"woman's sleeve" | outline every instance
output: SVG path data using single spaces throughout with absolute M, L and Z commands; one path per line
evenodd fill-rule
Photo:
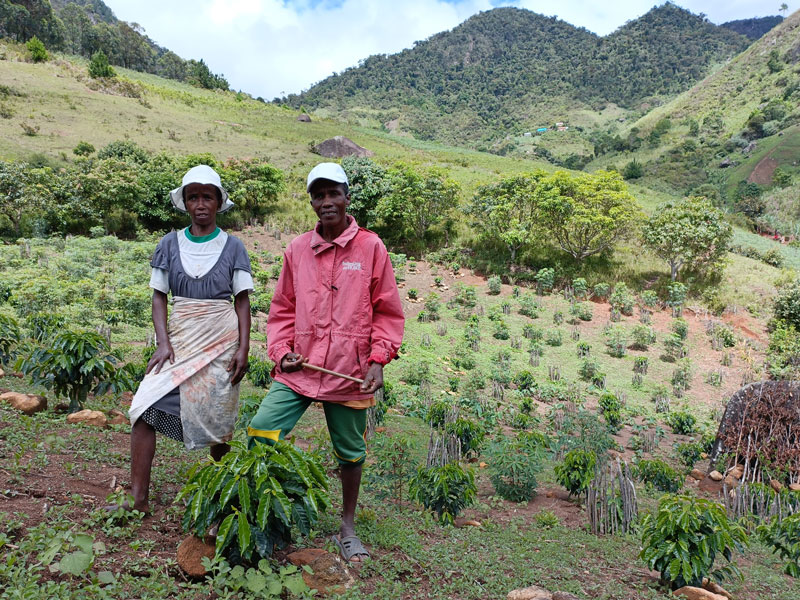
M 150 263 L 151 267 L 169 272 L 170 263 L 169 259 L 168 236 L 164 236 L 157 245 Z
M 149 287 L 164 293 L 164 294 L 168 294 L 169 290 L 169 278 L 168 271 L 163 269 L 154 267 L 151 272 L 151 276 L 149 284 Z
M 296 313 L 296 300 L 294 288 L 294 276 L 292 267 L 291 246 L 284 252 L 283 266 L 271 302 L 267 325 L 268 356 L 280 370 L 280 361 L 288 353 L 293 351 Z
M 251 263 L 249 255 L 243 243 L 236 237 L 236 249 L 234 257 L 234 270 L 240 270 L 248 273 L 252 273 Z
M 402 341 L 404 329 L 404 315 L 394 273 L 388 253 L 381 241 L 376 247 L 376 257 L 374 262 L 371 286 L 371 300 L 373 312 L 372 319 L 371 344 L 371 351 L 368 361 L 386 364 L 395 358 Z

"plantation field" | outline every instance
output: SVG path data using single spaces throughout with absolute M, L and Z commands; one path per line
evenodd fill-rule
M 651 326 L 655 339 L 646 350 L 632 348 L 634 328 L 641 324 L 641 307 L 611 323 L 610 303 L 597 297 L 579 303 L 582 319 L 564 293 L 503 285 L 498 289 L 470 271 L 397 256 L 395 262 L 408 323 L 401 357 L 387 367 L 386 420 L 372 439 L 357 519 L 358 533 L 371 549 L 374 559 L 354 572 L 356 583 L 342 598 L 503 598 L 510 590 L 534 584 L 586 598 L 669 598 L 668 593 L 637 556 L 641 545 L 637 534 L 595 536 L 586 530 L 587 517 L 579 499 L 569 497 L 552 470 L 572 433 L 563 416 L 576 411 L 597 424 L 591 436 L 607 436 L 598 400 L 607 391 L 622 400 L 620 428 L 612 437 L 616 455 L 628 460 L 657 457 L 686 473 L 675 447 L 714 433 L 726 398 L 747 378 L 760 377 L 765 341 L 764 320 L 741 311 L 718 318 L 684 306 L 687 357 L 671 362 L 662 357 L 676 321 L 662 304 L 653 308 Z M 159 437 L 152 484 L 153 516 L 127 518 L 101 510 L 128 481 L 128 424 L 103 428 L 68 424 L 52 393 L 12 374 L 7 366 L 0 388 L 47 395 L 50 409 L 27 418 L 0 403 L 0 513 L 6 526 L 1 533 L 0 598 L 155 597 L 185 598 L 230 597 L 235 578 L 222 574 L 205 581 L 186 580 L 174 561 L 185 507 L 173 500 L 202 453 L 187 453 L 174 441 Z M 16 317 L 25 329 L 27 317 L 43 312 L 64 316 L 69 325 L 102 330 L 128 362 L 141 363 L 143 346 L 150 340 L 148 262 L 156 236 L 130 243 L 109 237 L 26 240 L 0 247 L 2 314 Z M 553 441 L 553 451 L 542 458 L 535 497 L 521 504 L 500 498 L 490 479 L 493 463 L 491 445 L 484 444 L 470 459 L 477 476 L 478 499 L 449 527 L 409 498 L 407 477 L 426 457 L 429 406 L 442 401 L 482 426 L 495 441 L 537 430 Z M 754 536 L 748 550 L 734 556 L 745 577 L 724 583 L 735 598 L 785 599 L 800 595 L 799 582 L 782 573 L 784 563 Z M 312 408 L 295 431 L 297 444 L 319 456 L 328 471 L 334 506 L 308 535 L 297 538 L 292 546 L 334 549 L 328 537 L 338 529 L 339 491 L 321 409 Z M 259 226 L 241 232 L 256 267 L 255 308 L 264 310 L 279 267 L 280 248 L 292 237 Z M 88 399 L 86 408 L 126 411 L 130 395 L 110 394 Z M 265 392 L 246 377 L 242 389 L 243 419 Z M 251 360 L 264 356 L 264 314 L 255 314 Z M 636 486 L 641 513 L 654 510 L 660 492 L 640 482 Z M 675 434 L 668 415 L 685 413 L 697 418 L 694 434 Z M 777 269 L 737 256 L 732 269 L 743 276 L 761 267 L 774 278 Z M 699 486 L 689 477 L 684 484 L 687 492 L 716 498 L 717 489 Z M 647 357 L 648 369 L 640 383 L 632 383 L 634 359 Z M 605 378 L 586 379 L 580 372 L 590 358 Z M 708 331 L 712 328 L 731 345 L 714 345 Z M 644 439 L 657 440 L 652 453 L 641 449 Z M 538 365 L 530 365 L 532 348 L 541 349 Z M 578 358 L 579 343 L 589 344 L 588 357 Z M 675 370 L 688 368 L 676 387 Z M 75 553 L 89 554 L 88 563 L 76 559 Z M 705 471 L 708 462 L 702 459 L 695 466 Z M 274 557 L 282 565 L 286 551 Z

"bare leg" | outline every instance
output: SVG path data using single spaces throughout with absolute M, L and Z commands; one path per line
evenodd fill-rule
M 132 492 L 134 499 L 134 509 L 147 513 L 149 512 L 149 492 L 152 463 L 154 457 L 156 442 L 156 436 L 154 428 L 140 418 L 134 425 L 131 432 L 131 478 Z
M 212 459 L 218 461 L 226 454 L 230 451 L 230 445 L 225 443 L 210 445 L 210 455 Z
M 355 535 L 355 528 L 354 519 L 358 498 L 362 473 L 362 465 L 342 465 L 340 468 L 340 478 L 342 486 L 343 501 L 342 516 L 342 522 L 340 530 L 340 539 L 350 536 Z M 351 558 L 351 562 L 362 562 L 362 555 L 356 555 Z

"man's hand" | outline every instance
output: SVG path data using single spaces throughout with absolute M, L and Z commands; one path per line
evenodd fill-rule
M 281 360 L 280 367 L 283 372 L 294 372 L 302 369 L 303 363 L 307 362 L 308 358 L 301 355 L 289 352 Z
M 158 374 L 163 366 L 168 360 L 171 365 L 175 361 L 175 357 L 173 349 L 171 345 L 168 341 L 160 343 L 148 363 L 145 373 L 149 375 L 152 370 L 153 374 Z
M 361 386 L 361 391 L 365 393 L 373 393 L 378 389 L 383 386 L 383 365 L 373 361 L 369 366 L 367 373 Z
M 248 348 L 244 348 L 239 350 L 235 353 L 228 366 L 227 371 L 232 374 L 231 377 L 231 385 L 236 385 L 241 381 L 248 369 Z

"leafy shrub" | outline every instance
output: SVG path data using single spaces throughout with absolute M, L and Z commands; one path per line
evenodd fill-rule
M 591 345 L 587 342 L 581 341 L 576 344 L 578 358 L 590 356 L 591 349 Z
M 617 358 L 623 358 L 627 353 L 628 340 L 626 330 L 620 326 L 609 327 L 606 333 L 606 346 L 610 355 Z
M 91 143 L 84 141 L 79 141 L 73 150 L 73 153 L 78 156 L 89 156 L 95 152 L 95 147 Z
M 692 469 L 697 462 L 701 459 L 704 449 L 702 444 L 698 442 L 686 442 L 676 444 L 675 449 L 676 454 L 681 461 L 688 469 Z
M 622 421 L 622 403 L 617 395 L 611 392 L 604 392 L 600 397 L 599 402 L 599 406 L 609 428 L 611 430 L 615 432 L 620 429 Z
M 267 389 L 272 383 L 271 371 L 275 364 L 268 360 L 264 360 L 251 354 L 248 361 L 248 365 L 247 377 L 254 386 Z
M 669 334 L 664 339 L 665 352 L 661 359 L 667 360 L 669 362 L 673 362 L 685 356 L 687 351 L 683 338 L 676 334 Z
M 538 314 L 541 308 L 539 302 L 533 294 L 529 293 L 524 293 L 519 299 L 520 306 L 519 313 L 530 318 L 538 318 Z
M 601 373 L 600 367 L 598 362 L 596 359 L 587 357 L 583 361 L 579 370 L 579 375 L 582 380 L 587 381 L 594 381 Z
M 635 325 L 632 333 L 633 341 L 632 347 L 641 350 L 647 350 L 649 346 L 656 342 L 656 335 L 653 329 L 645 325 Z
M 564 319 L 564 316 L 562 311 L 555 311 L 553 314 L 553 321 L 555 325 L 559 325 L 563 323 Z
M 562 333 L 560 329 L 552 329 L 547 332 L 545 339 L 545 344 L 552 346 L 558 346 L 562 345 L 563 341 Z
M 788 561 L 784 570 L 786 574 L 796 578 L 800 578 L 800 511 L 784 518 L 774 518 L 772 523 L 761 525 L 758 530 L 760 537 L 776 553 Z
M 625 283 L 619 283 L 615 285 L 614 290 L 609 299 L 610 304 L 612 309 L 616 310 L 625 315 L 628 316 L 632 315 L 635 302 L 635 298 L 634 296 Z
M 649 486 L 666 493 L 676 493 L 683 487 L 683 476 L 678 473 L 666 463 L 658 458 L 651 460 L 641 460 L 637 463 L 634 471 L 639 480 Z
M 578 449 L 574 449 L 566 453 L 564 461 L 556 465 L 554 469 L 557 482 L 561 485 L 566 488 L 570 496 L 578 496 L 586 490 L 594 477 L 594 471 L 597 460 L 596 455 L 593 451 L 589 451 Z
M 47 340 L 44 345 L 31 347 L 26 353 L 18 358 L 16 368 L 31 378 L 34 383 L 52 389 L 57 396 L 70 398 L 70 412 L 75 412 L 81 409 L 89 393 L 100 395 L 110 390 L 117 392 L 129 390 L 134 386 L 129 369 L 117 366 L 121 361 L 121 355 L 111 351 L 105 338 L 96 332 L 87 332 L 63 330 Z
M 461 344 L 456 347 L 453 358 L 453 365 L 458 368 L 468 371 L 474 369 L 476 366 L 476 362 L 475 353 L 467 346 Z
M 800 280 L 783 288 L 775 299 L 773 310 L 775 318 L 794 326 L 794 328 L 800 330 Z
M 446 421 L 447 415 L 451 412 L 453 408 L 450 403 L 444 400 L 438 400 L 431 403 L 427 411 L 426 419 L 430 426 L 434 428 L 439 428 L 443 427 Z
M 44 62 L 48 60 L 49 56 L 44 43 L 35 36 L 34 36 L 27 41 L 26 46 L 31 55 L 31 58 L 34 63 Z
M 591 321 L 593 317 L 593 312 L 591 304 L 587 302 L 580 302 L 573 304 L 570 308 L 570 314 L 575 317 L 583 321 Z
M 581 299 L 581 300 L 587 298 L 588 294 L 588 287 L 586 279 L 581 277 L 573 280 L 572 284 L 573 292 L 576 298 Z
M 552 292 L 555 282 L 555 271 L 551 268 L 543 268 L 537 272 L 534 278 L 537 284 L 537 292 L 541 294 L 546 294 Z
M 682 318 L 677 318 L 672 321 L 670 327 L 671 331 L 676 335 L 682 340 L 686 340 L 688 336 L 688 323 Z
M 669 414 L 666 419 L 667 423 L 673 430 L 675 434 L 684 435 L 690 435 L 695 431 L 696 421 L 696 417 L 685 411 L 677 411 Z
M 688 290 L 685 284 L 675 281 L 674 281 L 668 285 L 668 293 L 667 306 L 671 307 L 675 317 L 680 316 L 682 309 L 687 297 Z
M 456 436 L 459 440 L 461 447 L 462 454 L 466 457 L 479 453 L 486 434 L 485 428 L 479 423 L 473 420 L 462 417 L 458 417 L 453 423 L 446 424 L 445 431 Z
M 740 573 L 731 560 L 733 550 L 742 550 L 748 541 L 745 530 L 738 524 L 729 520 L 724 508 L 718 503 L 688 495 L 666 495 L 660 501 L 655 515 L 646 515 L 643 521 L 641 558 L 649 568 L 660 572 L 661 582 L 674 590 L 686 585 L 701 587 L 703 577 L 720 580 L 727 575 Z M 718 553 L 723 555 L 730 563 L 717 571 L 711 571 Z
M 455 518 L 462 510 L 474 502 L 477 492 L 473 471 L 468 467 L 463 467 L 457 463 L 450 463 L 442 466 L 420 466 L 410 482 L 409 486 L 412 499 L 420 503 L 428 509 L 434 511 L 442 523 L 453 524 Z
M 657 293 L 652 290 L 645 290 L 641 295 L 641 301 L 644 306 L 648 308 L 653 309 L 657 307 L 659 303 L 659 299 Z
M 493 337 L 497 339 L 506 340 L 510 338 L 510 330 L 508 326 L 505 321 L 502 319 L 495 323 L 495 328 L 493 333 Z
M 19 326 L 16 320 L 12 317 L 0 313 L 0 364 L 5 365 L 15 356 L 15 349 L 21 338 L 21 334 Z
M 524 370 L 519 372 L 514 376 L 513 381 L 519 390 L 523 392 L 527 392 L 535 388 L 536 384 L 534 374 L 527 370 Z
M 488 280 L 489 295 L 496 295 L 500 294 L 501 290 L 501 278 L 498 276 L 491 276 Z
M 107 55 L 101 50 L 97 50 L 91 57 L 88 68 L 88 73 L 90 77 L 94 79 L 101 78 L 110 78 L 116 76 L 116 71 L 110 66 Z
M 560 519 L 552 510 L 542 510 L 534 515 L 534 520 L 538 526 L 548 529 L 559 526 L 560 524 Z
M 410 288 L 408 291 L 408 295 L 409 299 L 414 300 L 416 300 L 418 296 L 418 290 L 414 288 Z
M 603 282 L 595 285 L 593 289 L 593 295 L 603 300 L 608 299 L 611 288 L 609 284 Z
M 467 286 L 462 284 L 458 284 L 456 294 L 454 298 L 454 302 L 459 305 L 467 307 L 474 307 L 477 303 L 477 299 L 476 288 L 473 286 Z
M 671 383 L 675 389 L 686 390 L 690 388 L 693 368 L 689 359 L 683 359 L 680 364 L 673 372 L 671 379 Z
M 198 537 L 203 537 L 213 523 L 220 522 L 216 540 L 216 555 L 230 554 L 248 560 L 255 554 L 263 558 L 269 557 L 275 549 L 281 549 L 290 543 L 292 527 L 297 527 L 302 534 L 308 535 L 317 522 L 320 512 L 330 507 L 326 474 L 315 458 L 281 439 L 273 444 L 255 443 L 249 450 L 243 442 L 231 441 L 231 450 L 218 461 L 199 462 L 191 470 L 186 484 L 178 495 L 178 500 L 186 499 L 187 503 L 182 523 L 185 532 L 193 531 Z
M 633 370 L 635 374 L 636 373 L 644 375 L 647 374 L 649 363 L 648 357 L 635 357 Z
M 535 494 L 537 485 L 536 475 L 541 470 L 544 459 L 544 454 L 540 438 L 522 433 L 515 439 L 503 437 L 492 443 L 488 449 L 490 479 L 497 493 L 506 500 L 517 502 L 529 501 Z
M 732 328 L 720 323 L 714 323 L 708 333 L 713 338 L 719 340 L 723 347 L 730 348 L 736 346 L 736 337 Z
M 768 369 L 771 376 L 776 379 L 797 379 L 800 368 L 800 335 L 794 326 L 783 321 L 773 322 L 774 329 L 770 334 L 767 357 Z
M 441 303 L 439 295 L 434 292 L 432 292 L 426 297 L 424 306 L 425 310 L 428 314 L 430 320 L 435 321 L 439 320 L 440 316 L 439 311 L 440 311 Z

